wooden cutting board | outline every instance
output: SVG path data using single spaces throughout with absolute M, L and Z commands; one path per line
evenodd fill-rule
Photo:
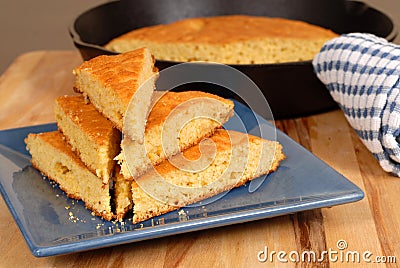
M 73 78 L 72 69 L 80 64 L 82 60 L 76 51 L 36 51 L 19 56 L 9 67 L 0 78 L 0 129 L 20 127 L 23 126 L 40 124 L 55 121 L 53 111 L 53 104 L 56 97 L 66 94 L 74 94 L 73 89 Z
M 342 261 L 334 256 L 330 259 L 326 257 L 323 262 L 293 262 L 283 263 L 278 261 L 276 253 L 280 251 L 288 253 L 295 251 L 300 253 L 308 251 L 322 252 L 331 250 L 339 252 L 371 252 L 368 256 L 371 261 L 376 261 L 375 257 L 386 256 L 395 256 L 400 263 L 400 211 L 397 207 L 400 203 L 400 179 L 384 172 L 366 149 L 348 124 L 340 110 L 302 118 L 277 121 L 276 125 L 302 145 L 364 190 L 366 196 L 362 201 L 330 208 L 318 209 L 274 218 L 157 239 L 114 247 L 67 255 L 44 258 L 35 258 L 31 254 L 3 199 L 0 197 L 0 267 L 258 267 L 386 267 L 395 267 L 397 264 L 387 264 L 369 263 L 361 259 L 359 263 Z M 56 97 L 66 94 L 74 94 L 72 89 L 74 78 L 71 70 L 82 62 L 78 53 L 74 51 L 37 51 L 20 55 L 0 78 L 0 129 L 5 129 L 54 122 L 53 105 Z M 258 254 L 267 246 L 270 252 L 275 251 L 275 259 L 262 262 L 258 261 Z M 347 242 L 347 248 L 342 251 L 338 249 L 338 242 Z

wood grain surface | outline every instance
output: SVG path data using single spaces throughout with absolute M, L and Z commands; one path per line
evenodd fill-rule
M 340 110 L 307 117 L 277 121 L 276 125 L 298 142 L 357 185 L 365 192 L 365 198 L 358 202 L 329 208 L 319 209 L 273 218 L 168 237 L 85 252 L 53 257 L 37 258 L 31 254 L 3 199 L 0 197 L 0 267 L 317 267 L 396 267 L 400 261 L 400 210 L 396 207 L 400 202 L 400 179 L 392 176 L 383 171 L 349 126 Z M 82 62 L 76 51 L 35 51 L 19 56 L 0 78 L 0 129 L 5 129 L 54 122 L 53 107 L 54 100 L 58 95 L 73 94 L 72 88 L 73 80 L 72 69 Z M 339 255 L 324 258 L 323 262 L 280 262 L 275 254 L 273 261 L 259 262 L 257 255 L 267 246 L 269 251 L 302 252 L 311 250 L 318 252 L 333 250 L 339 251 L 336 243 L 343 240 L 347 243 L 347 251 L 365 253 L 371 262 L 362 259 L 358 262 L 341 261 Z M 387 256 L 386 261 L 393 262 L 384 264 L 375 262 L 379 256 Z

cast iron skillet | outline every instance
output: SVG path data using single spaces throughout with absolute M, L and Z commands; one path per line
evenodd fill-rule
M 69 31 L 75 45 L 79 50 L 83 59 L 87 60 L 99 55 L 115 53 L 101 47 L 113 38 L 133 29 L 156 24 L 173 22 L 182 18 L 236 14 L 258 15 L 302 20 L 331 29 L 339 34 L 351 32 L 368 32 L 392 41 L 397 34 L 394 23 L 387 16 L 361 2 L 340 0 L 253 0 L 249 1 L 237 0 L 122 0 L 104 4 L 89 10 L 79 15 L 70 27 Z M 290 118 L 308 115 L 335 109 L 337 105 L 333 100 L 324 86 L 317 78 L 313 72 L 311 61 L 274 64 L 230 65 L 250 77 L 261 90 L 266 98 L 269 104 L 275 119 Z M 182 90 L 195 88 L 214 93 L 227 97 L 237 98 L 224 88 L 208 84 L 194 85 L 180 86 L 174 90 Z M 178 63 L 174 62 L 157 60 L 155 65 L 161 70 Z

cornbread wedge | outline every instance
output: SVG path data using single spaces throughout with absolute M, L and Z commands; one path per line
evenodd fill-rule
M 272 18 L 257 16 L 235 15 L 198 18 L 190 18 L 178 21 L 172 23 L 139 28 L 115 38 L 105 45 L 106 49 L 122 53 L 144 46 L 148 47 L 157 60 L 178 61 L 182 62 L 191 61 L 208 61 L 229 64 L 260 64 L 311 60 L 319 51 L 324 43 L 338 35 L 330 30 L 314 25 L 305 22 L 280 18 Z
M 177 155 L 163 162 L 150 171 L 135 180 L 132 184 L 133 218 L 133 222 L 136 223 L 177 209 L 242 185 L 256 177 L 275 171 L 285 156 L 282 151 L 282 147 L 278 142 L 265 140 L 258 137 L 237 132 L 219 129 L 207 140 L 184 151 L 182 155 Z
M 117 165 L 117 169 L 113 178 L 114 178 L 114 195 L 115 213 L 117 220 L 121 221 L 125 217 L 126 213 L 130 211 L 132 208 L 132 200 L 131 181 L 125 179 L 119 171 Z
M 233 114 L 234 103 L 231 101 L 212 94 L 199 91 L 171 92 L 156 92 L 153 99 L 153 105 L 146 124 L 144 144 L 125 137 L 122 142 L 122 152 L 117 158 L 122 167 L 121 171 L 125 178 L 135 178 L 141 175 L 153 165 L 157 165 L 167 158 L 172 156 L 189 147 L 198 143 L 200 140 L 213 134 L 216 129 L 221 127 Z
M 99 177 L 101 178 L 104 184 L 108 184 L 116 163 L 114 159 L 120 152 L 121 133 L 115 128 L 111 122 L 101 115 L 93 105 L 85 102 L 84 96 L 62 96 L 56 99 L 54 110 L 58 127 L 64 135 L 71 146 L 73 151 L 75 151 L 88 168 Z
M 85 62 L 73 70 L 76 77 L 74 87 L 75 91 L 83 93 L 89 98 L 91 103 L 106 117 L 113 122 L 121 132 L 129 103 L 132 101 L 132 109 L 129 109 L 128 122 L 131 127 L 124 135 L 143 143 L 145 124 L 157 76 L 157 72 L 154 66 L 154 59 L 147 48 L 141 48 L 130 52 L 113 56 L 102 55 Z
M 62 134 L 57 131 L 38 134 L 29 134 L 25 140 L 28 149 L 32 157 L 32 165 L 39 170 L 50 179 L 58 183 L 60 188 L 71 198 L 80 199 L 85 202 L 85 206 L 97 215 L 107 220 L 111 220 L 114 216 L 113 212 L 111 211 L 109 185 L 104 185 L 102 180 L 92 173 L 72 150 L 71 146 L 66 141 Z

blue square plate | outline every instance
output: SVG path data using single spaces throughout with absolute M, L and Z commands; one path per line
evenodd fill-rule
M 239 122 L 244 122 L 244 126 L 250 133 L 257 134 L 260 130 L 281 143 L 287 158 L 283 161 L 277 171 L 267 176 L 258 178 L 243 186 L 232 190 L 212 202 L 204 201 L 135 225 L 128 219 L 122 222 L 108 222 L 92 215 L 84 206 L 83 202 L 70 199 L 53 183 L 30 165 L 30 157 L 25 148 L 24 139 L 28 134 L 56 130 L 56 124 L 43 125 L 0 131 L 0 191 L 24 237 L 33 255 L 38 257 L 64 254 L 133 242 L 210 228 L 267 218 L 307 210 L 358 201 L 365 195 L 359 188 L 291 139 L 243 105 L 236 102 L 235 107 L 236 116 L 226 124 L 224 128 L 242 131 L 243 125 Z M 241 121 L 234 119 L 239 117 Z

